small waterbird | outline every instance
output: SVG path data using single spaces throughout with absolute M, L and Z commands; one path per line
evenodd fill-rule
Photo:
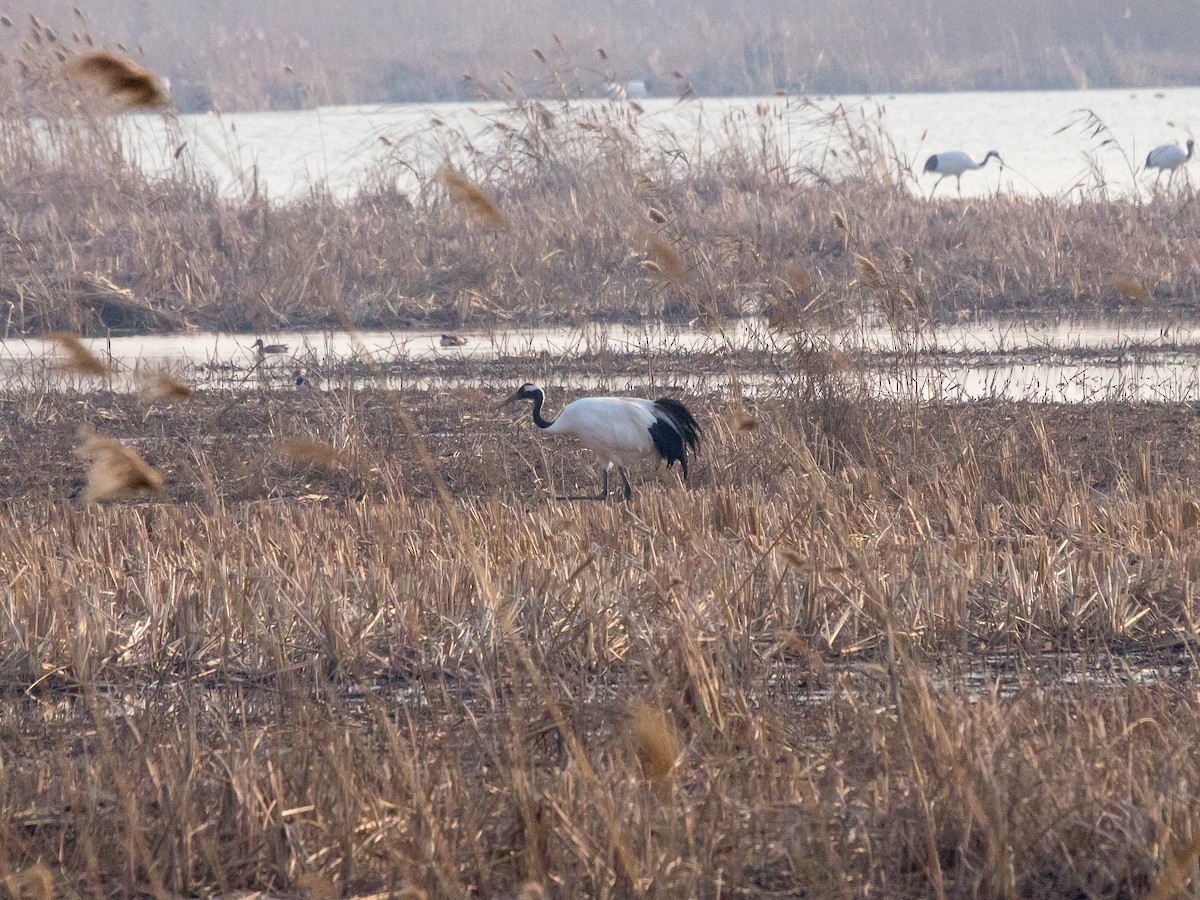
M 655 400 L 620 397 L 591 397 L 578 399 L 568 404 L 555 419 L 547 420 L 541 415 L 546 393 L 540 386 L 527 381 L 501 405 L 531 399 L 533 422 L 546 433 L 574 435 L 588 449 L 597 454 L 604 464 L 601 489 L 599 495 L 559 496 L 563 500 L 603 500 L 608 496 L 609 468 L 615 465 L 622 479 L 624 500 L 632 499 L 632 490 L 625 467 L 637 459 L 653 456 L 666 460 L 668 468 L 676 461 L 680 462 L 684 480 L 688 471 L 688 450 L 695 450 L 700 440 L 701 431 L 694 417 L 683 403 L 666 397 Z
M 945 177 L 956 177 L 959 192 L 961 195 L 961 175 L 968 171 L 982 169 L 993 156 L 1003 166 L 1003 161 L 996 151 L 992 150 L 987 153 L 981 162 L 975 162 L 967 153 L 960 151 L 952 151 L 931 155 L 927 160 L 924 167 L 924 173 L 936 173 L 941 176 L 930 193 L 931 197 Z
M 1155 180 L 1157 184 L 1164 170 L 1169 172 L 1168 181 L 1169 186 L 1175 170 L 1190 160 L 1193 156 L 1195 142 L 1192 138 L 1186 141 L 1186 152 L 1176 144 L 1166 144 L 1155 147 L 1148 154 L 1145 167 L 1147 170 L 1153 168 L 1158 170 Z
M 301 369 L 298 368 L 294 370 L 294 386 L 298 392 L 303 392 L 308 391 L 309 383 Z
M 285 344 L 279 344 L 265 345 L 261 337 L 258 337 L 252 346 L 257 350 L 257 354 L 259 358 L 269 355 L 278 355 L 287 353 L 289 347 Z
M 451 334 L 441 334 L 439 340 L 439 345 L 443 347 L 458 347 L 463 346 L 467 343 L 467 339 L 459 335 Z

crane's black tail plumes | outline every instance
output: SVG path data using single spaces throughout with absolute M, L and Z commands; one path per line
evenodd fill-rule
M 938 158 L 936 154 L 929 156 L 924 167 L 924 172 L 928 173 L 937 171 L 938 163 Z
M 684 478 L 686 479 L 688 470 L 687 449 L 695 450 L 700 440 L 701 431 L 694 417 L 684 404 L 671 398 L 662 397 L 654 401 L 656 420 L 649 430 L 659 455 L 666 461 L 668 468 L 676 461 L 680 462 Z

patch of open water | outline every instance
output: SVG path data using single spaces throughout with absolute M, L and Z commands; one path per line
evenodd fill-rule
M 197 388 L 291 388 L 295 370 L 302 370 L 314 389 L 384 384 L 407 389 L 503 388 L 535 371 L 562 372 L 558 385 L 580 390 L 624 391 L 664 385 L 700 393 L 762 394 L 803 383 L 804 369 L 789 363 L 794 338 L 772 331 L 761 318 L 730 321 L 723 330 L 698 330 L 684 326 L 597 324 L 579 328 L 522 328 L 460 333 L 462 346 L 445 346 L 439 331 L 294 332 L 267 335 L 266 343 L 287 348 L 260 358 L 249 335 L 213 333 L 108 338 L 85 341 L 92 351 L 113 362 L 114 376 L 101 386 L 132 391 L 145 371 L 170 371 L 188 378 Z M 1080 402 L 1120 399 L 1171 402 L 1200 400 L 1200 324 L 1067 321 L 1044 324 L 988 321 L 928 329 L 916 335 L 874 325 L 809 332 L 799 339 L 806 347 L 852 353 L 857 382 L 875 394 L 954 402 L 987 399 Z M 42 339 L 0 340 L 0 390 L 44 387 L 88 390 L 98 383 L 63 371 L 55 345 Z

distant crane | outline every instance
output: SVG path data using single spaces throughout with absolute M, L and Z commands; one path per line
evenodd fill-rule
M 1145 167 L 1147 170 L 1153 168 L 1158 170 L 1155 181 L 1156 185 L 1164 170 L 1169 172 L 1168 181 L 1169 186 L 1177 168 L 1189 161 L 1193 156 L 1195 142 L 1192 138 L 1186 141 L 1186 152 L 1176 144 L 1166 144 L 1155 147 L 1148 154 Z
M 634 460 L 654 455 L 666 461 L 668 468 L 676 461 L 680 462 L 684 480 L 688 470 L 687 452 L 698 447 L 701 431 L 694 417 L 683 403 L 666 397 L 655 400 L 619 397 L 596 397 L 582 398 L 569 403 L 554 420 L 542 418 L 545 391 L 535 384 L 526 382 L 501 405 L 531 399 L 533 422 L 548 434 L 566 434 L 576 436 L 585 447 L 597 454 L 604 463 L 602 485 L 599 495 L 559 496 L 563 500 L 603 500 L 608 496 L 609 468 L 615 464 L 622 478 L 624 500 L 632 499 L 632 490 L 625 467 Z
M 924 167 L 924 173 L 935 173 L 941 176 L 931 192 L 930 198 L 945 178 L 951 176 L 956 178 L 959 192 L 961 195 L 961 175 L 968 171 L 982 169 L 994 156 L 1002 166 L 1004 162 L 996 151 L 992 150 L 987 152 L 983 160 L 977 163 L 966 153 L 961 151 L 952 151 L 931 155 L 927 160 Z

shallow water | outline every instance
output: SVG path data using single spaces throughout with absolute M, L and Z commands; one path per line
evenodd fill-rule
M 270 360 L 274 365 L 287 361 L 321 363 L 367 354 L 377 361 L 441 358 L 484 360 L 510 356 L 568 356 L 585 352 L 644 353 L 718 352 L 731 349 L 780 349 L 788 346 L 790 339 L 771 330 L 761 317 L 735 319 L 719 330 L 657 324 L 592 324 L 582 327 L 518 328 L 455 332 L 467 342 L 462 347 L 441 347 L 442 332 L 428 330 L 297 332 L 275 332 L 263 337 L 268 345 L 285 344 L 287 352 Z M 988 320 L 927 329 L 917 336 L 899 334 L 883 324 L 809 332 L 813 341 L 844 351 L 902 352 L 915 346 L 932 352 L 985 353 L 1031 351 L 1101 352 L 1132 348 L 1143 350 L 1200 347 L 1200 323 L 1127 323 L 1111 320 L 1069 320 L 1041 323 Z M 91 350 L 110 357 L 122 367 L 172 365 L 244 367 L 256 360 L 253 335 L 210 332 L 120 337 L 84 340 Z M 32 361 L 54 355 L 54 344 L 37 338 L 0 339 L 0 365 Z
M 114 364 L 113 390 L 134 390 L 145 371 L 174 371 L 200 388 L 293 389 L 293 371 L 303 369 L 315 390 L 385 384 L 412 390 L 472 387 L 498 391 L 534 371 L 561 370 L 560 389 L 627 391 L 663 388 L 705 393 L 764 394 L 804 385 L 804 374 L 787 363 L 791 339 L 769 330 L 761 318 L 734 321 L 721 332 L 662 326 L 593 325 L 584 328 L 518 329 L 463 333 L 464 347 L 442 347 L 438 331 L 274 333 L 266 338 L 268 344 L 285 344 L 287 351 L 259 360 L 251 336 L 216 333 L 98 339 L 85 343 Z M 956 402 L 991 399 L 1079 402 L 1118 399 L 1178 402 L 1200 400 L 1200 325 L 1065 321 L 1041 325 L 994 321 L 937 328 L 918 335 L 898 335 L 882 325 L 810 333 L 805 340 L 812 346 L 856 353 L 862 384 L 874 394 Z M 55 346 L 39 339 L 0 340 L 0 388 L 49 387 L 91 390 L 97 383 L 62 371 Z M 430 369 L 429 360 L 446 363 Z
M 573 108 L 631 120 L 624 133 L 649 150 L 670 147 L 695 162 L 730 137 L 748 147 L 759 146 L 761 124 L 770 122 L 774 148 L 792 163 L 834 172 L 846 164 L 846 150 L 819 121 L 822 114 L 844 107 L 853 123 L 878 120 L 894 143 L 899 162 L 927 193 L 938 178 L 921 174 L 925 158 L 932 153 L 961 148 L 979 159 L 990 149 L 998 150 L 1008 165 L 966 174 L 961 185 L 965 197 L 998 191 L 1056 196 L 1084 190 L 1101 179 L 1117 192 L 1148 189 L 1154 176 L 1137 172 L 1153 145 L 1186 141 L 1200 102 L 1200 87 L 1124 90 L 965 92 L 812 98 L 767 97 L 700 99 L 649 98 L 639 101 L 642 114 L 617 101 L 577 100 Z M 180 116 L 181 133 L 202 169 L 210 171 L 230 196 L 258 187 L 275 199 L 297 198 L 320 182 L 337 197 L 348 197 L 373 173 L 386 172 L 384 180 L 411 192 L 447 158 L 469 147 L 486 151 L 503 138 L 496 125 L 512 118 L 504 103 L 436 103 L 322 108 L 304 111 Z M 148 170 L 169 170 L 179 141 L 156 116 L 130 117 L 132 144 Z M 1080 124 L 1082 108 L 1093 110 L 1109 129 L 1096 137 Z M 950 195 L 956 190 L 951 178 L 938 189 Z M 563 104 L 546 101 L 551 110 L 560 114 Z

